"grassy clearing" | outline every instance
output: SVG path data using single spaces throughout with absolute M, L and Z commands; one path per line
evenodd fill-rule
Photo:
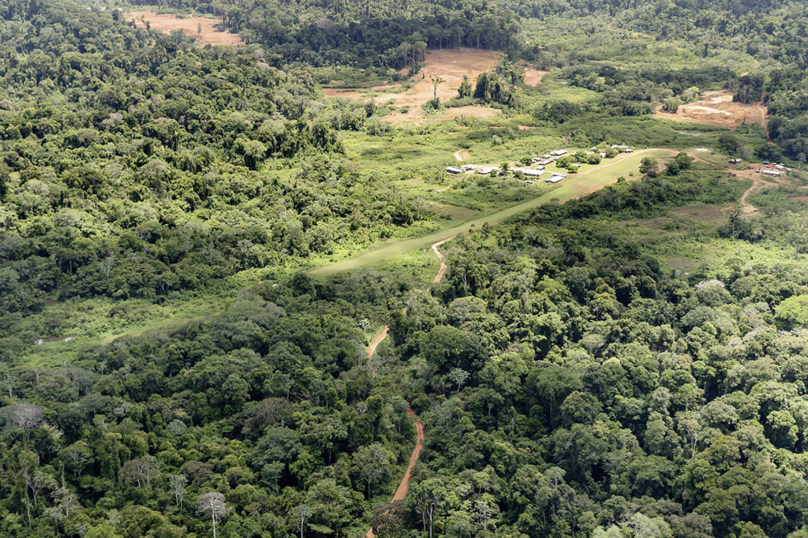
M 70 342 L 51 342 L 31 347 L 26 359 L 29 363 L 44 366 L 54 366 L 77 359 L 82 353 L 101 345 L 109 344 L 119 338 L 143 335 L 153 331 L 157 335 L 175 331 L 194 321 L 201 321 L 223 311 L 234 293 L 220 292 L 197 297 L 187 294 L 172 297 L 169 305 L 160 305 L 144 299 L 132 299 L 125 302 L 104 298 L 72 300 L 49 307 L 39 316 L 61 321 L 61 333 L 75 337 Z
M 571 175 L 555 188 L 543 190 L 543 194 L 529 201 L 467 221 L 462 224 L 420 237 L 406 240 L 391 240 L 379 247 L 357 256 L 312 270 L 312 274 L 327 275 L 379 262 L 389 257 L 399 255 L 414 249 L 422 249 L 436 242 L 467 232 L 472 225 L 478 228 L 485 223 L 494 224 L 500 222 L 521 212 L 526 211 L 555 200 L 561 203 L 599 189 L 616 181 L 619 176 L 628 177 L 633 172 L 637 174 L 641 159 L 647 156 L 653 156 L 659 159 L 670 155 L 670 150 L 650 149 L 618 157 L 586 172 Z M 539 188 L 545 189 L 543 185 Z

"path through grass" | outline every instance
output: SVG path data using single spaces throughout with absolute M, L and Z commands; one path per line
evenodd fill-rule
M 622 154 L 616 158 L 583 173 L 570 175 L 554 189 L 532 200 L 464 222 L 459 225 L 416 238 L 403 240 L 391 240 L 379 247 L 351 258 L 314 269 L 311 273 L 319 275 L 327 275 L 371 264 L 414 249 L 423 248 L 439 241 L 450 238 L 467 231 L 473 225 L 478 228 L 487 223 L 493 225 L 519 213 L 533 209 L 556 199 L 561 203 L 588 194 L 616 181 L 619 176 L 628 177 L 630 172 L 637 173 L 642 158 L 648 156 L 663 158 L 675 153 L 670 150 L 658 149 L 647 149 L 628 154 Z

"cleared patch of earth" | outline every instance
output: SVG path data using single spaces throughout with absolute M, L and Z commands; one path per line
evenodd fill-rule
M 710 91 L 705 93 L 702 99 L 693 103 L 680 106 L 676 113 L 664 112 L 660 109 L 655 113 L 655 117 L 678 121 L 687 121 L 707 125 L 731 128 L 735 128 L 743 124 L 757 123 L 762 125 L 766 125 L 767 108 L 759 102 L 748 104 L 733 102 L 733 94 L 725 91 Z
M 802 195 L 798 196 L 792 196 L 787 198 L 790 200 L 795 200 L 804 201 L 808 201 L 808 196 Z
M 149 11 L 134 11 L 124 13 L 125 20 L 133 20 L 137 26 L 146 27 L 145 21 L 149 22 L 150 27 L 155 30 L 166 33 L 178 30 L 207 44 L 230 45 L 245 44 L 238 34 L 220 31 L 214 28 L 213 24 L 220 22 L 216 19 L 190 16 L 182 18 L 167 14 L 159 14 Z M 201 33 L 199 31 L 201 24 Z
M 547 71 L 542 71 L 531 68 L 525 68 L 525 84 L 532 86 L 535 86 L 541 83 L 544 75 L 547 74 Z
M 467 150 L 463 149 L 458 151 L 454 153 L 454 156 L 456 160 L 461 161 L 471 158 L 470 154 Z
M 487 107 L 463 107 L 447 109 L 445 113 L 437 115 L 425 114 L 420 106 L 433 99 L 435 94 L 443 103 L 456 95 L 464 76 L 468 76 L 472 83 L 480 73 L 494 71 L 496 67 L 495 51 L 478 49 L 460 48 L 426 51 L 423 69 L 410 79 L 411 87 L 404 92 L 387 94 L 375 97 L 378 103 L 389 103 L 398 107 L 409 107 L 408 112 L 393 111 L 383 119 L 392 124 L 412 123 L 417 125 L 428 119 L 440 120 L 466 116 L 488 119 L 497 116 L 501 111 Z M 326 97 L 343 97 L 355 99 L 371 98 L 365 94 L 368 90 L 352 88 L 327 88 L 323 90 Z M 443 80 L 438 86 L 436 95 L 431 75 L 439 77 Z M 371 90 L 394 89 L 392 85 L 372 87 Z

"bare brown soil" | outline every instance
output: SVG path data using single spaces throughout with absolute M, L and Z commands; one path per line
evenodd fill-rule
M 686 121 L 714 126 L 735 128 L 744 123 L 756 123 L 766 125 L 767 108 L 758 102 L 747 104 L 732 102 L 733 94 L 725 91 L 711 91 L 705 93 L 703 99 L 693 103 L 680 106 L 676 113 L 663 112 L 660 108 L 656 113 L 656 117 L 678 121 Z
M 435 98 L 435 89 L 430 76 L 436 76 L 442 79 L 437 88 L 437 97 L 443 102 L 455 97 L 465 74 L 473 82 L 481 72 L 492 71 L 496 68 L 495 51 L 461 48 L 427 51 L 423 70 L 410 79 L 412 86 L 404 92 L 387 94 L 376 97 L 377 101 L 384 102 L 393 101 L 394 106 L 401 107 L 406 106 L 410 108 L 404 115 L 399 111 L 393 112 L 383 119 L 392 124 L 411 123 L 417 125 L 428 119 L 443 120 L 466 116 L 488 119 L 497 116 L 501 111 L 487 107 L 464 107 L 447 109 L 446 114 L 436 115 L 425 115 L 420 106 Z M 365 98 L 364 90 L 352 88 L 343 89 L 337 88 L 325 88 L 324 92 L 327 97 L 343 97 L 355 99 Z M 394 89 L 397 85 L 372 87 L 373 90 Z
M 149 22 L 151 29 L 167 33 L 178 30 L 207 44 L 236 45 L 244 43 L 238 34 L 219 31 L 213 28 L 213 24 L 217 22 L 214 18 L 194 17 L 179 18 L 173 15 L 159 14 L 149 11 L 135 11 L 124 13 L 124 19 L 129 20 L 134 20 L 136 25 L 145 27 L 144 20 Z M 201 24 L 201 33 L 197 32 Z
M 524 82 L 528 85 L 535 86 L 541 83 L 543 76 L 548 72 L 534 69 L 530 68 L 525 68 L 525 78 Z
M 808 196 L 802 195 L 798 196 L 796 196 L 788 197 L 789 200 L 793 200 L 808 201 Z

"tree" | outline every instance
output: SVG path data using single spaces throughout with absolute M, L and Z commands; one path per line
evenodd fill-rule
M 24 430 L 27 440 L 30 430 L 38 428 L 42 424 L 44 412 L 42 408 L 35 404 L 25 402 L 21 402 L 7 407 L 1 411 L 6 417 L 7 423 L 13 427 Z
M 775 309 L 776 321 L 781 328 L 787 330 L 798 327 L 808 327 L 808 295 L 799 295 L 783 300 Z
M 476 500 L 474 506 L 474 518 L 477 523 L 483 525 L 484 532 L 487 532 L 487 527 L 491 518 L 495 512 L 493 508 L 489 504 L 489 503 L 483 500 Z
M 119 472 L 119 479 L 134 484 L 139 488 L 143 485 L 150 487 L 152 482 L 159 476 L 159 472 L 162 465 L 160 461 L 153 456 L 148 455 L 141 458 L 134 459 L 127 462 L 123 465 Z
M 304 529 L 306 520 L 312 517 L 313 513 L 311 509 L 306 504 L 302 504 L 297 506 L 294 510 L 295 516 L 297 520 L 296 527 L 300 533 L 300 538 L 303 538 Z
M 405 501 L 401 500 L 397 500 L 387 504 L 381 504 L 374 507 L 372 516 L 370 522 L 373 533 L 377 538 L 396 538 L 406 525 L 407 514 Z
M 212 519 L 213 533 L 214 538 L 216 538 L 216 526 L 217 520 L 226 518 L 230 510 L 226 505 L 226 500 L 223 494 L 216 492 L 210 492 L 198 497 L 196 511 L 198 515 L 203 515 L 208 516 Z
M 425 533 L 427 530 L 427 520 L 428 526 L 429 538 L 433 538 L 434 521 L 438 508 L 445 500 L 448 493 L 442 478 L 430 478 L 413 485 L 407 498 L 408 502 L 421 517 L 423 526 Z
M 390 462 L 383 446 L 379 444 L 373 444 L 366 447 L 362 447 L 353 454 L 354 468 L 360 479 L 367 484 L 367 497 L 370 498 L 371 487 L 373 483 L 380 481 L 388 473 Z
M 33 498 L 33 506 L 36 510 L 38 501 L 38 495 L 44 488 L 55 489 L 57 485 L 55 479 L 46 473 L 39 469 L 35 469 L 32 473 L 28 467 L 23 468 L 23 476 L 27 486 L 31 491 Z
M 641 165 L 638 171 L 642 174 L 646 174 L 650 177 L 656 177 L 659 172 L 659 166 L 658 162 L 655 158 L 651 157 L 643 157 L 641 161 Z
M 460 391 L 460 387 L 468 380 L 470 376 L 469 372 L 459 368 L 456 368 L 450 371 L 449 376 L 450 380 L 458 386 L 458 392 Z
M 460 86 L 458 90 L 459 96 L 461 98 L 470 97 L 473 93 L 473 88 L 468 75 L 464 75 Z
M 169 488 L 174 495 L 177 506 L 181 509 L 183 502 L 183 498 L 187 485 L 187 477 L 183 474 L 178 474 L 169 476 Z

